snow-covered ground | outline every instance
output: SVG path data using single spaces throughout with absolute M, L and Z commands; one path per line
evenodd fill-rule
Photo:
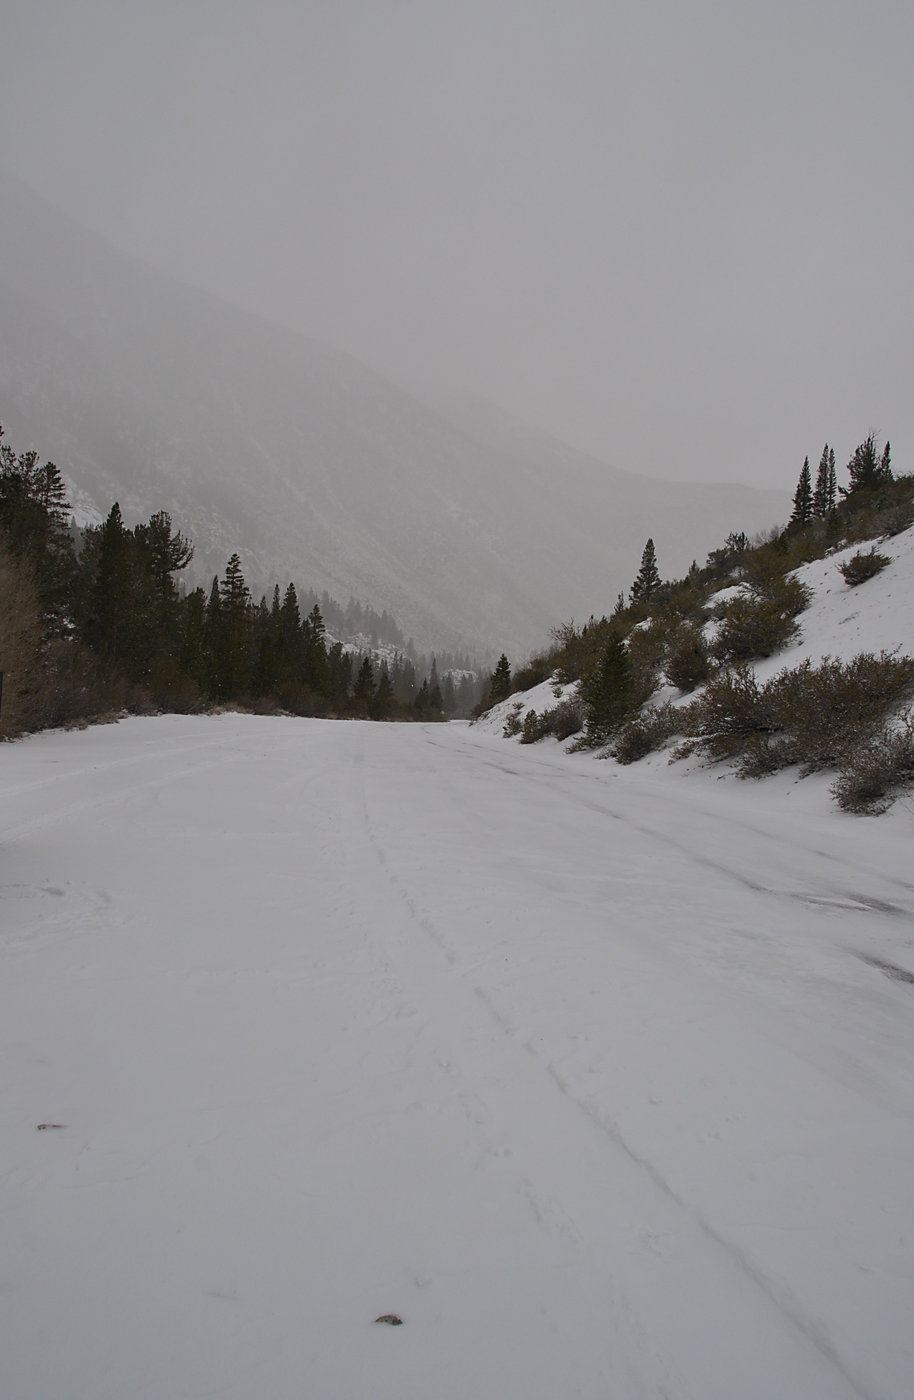
M 228 716 L 143 719 L 4 746 L 0 757 L 0 1393 L 11 1400 L 133 1400 L 214 1396 L 250 1400 L 541 1400 L 666 1396 L 673 1400 L 900 1400 L 914 1393 L 914 815 L 905 801 L 879 820 L 846 817 L 829 804 L 825 778 L 790 786 L 720 783 L 711 771 L 672 780 L 669 770 L 566 757 L 555 745 L 518 748 L 469 726 L 393 726 Z M 396 1312 L 402 1328 L 372 1321 Z

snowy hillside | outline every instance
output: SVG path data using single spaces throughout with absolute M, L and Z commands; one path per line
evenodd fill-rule
M 851 588 L 841 573 L 841 567 L 864 547 L 859 542 L 835 551 L 797 570 L 792 575 L 810 590 L 810 605 L 798 616 L 799 629 L 796 637 L 778 653 L 751 665 L 759 681 L 767 680 L 785 668 L 793 668 L 808 660 L 815 665 L 827 657 L 847 662 L 862 652 L 914 656 L 914 527 L 893 537 L 872 542 L 889 561 L 888 567 L 863 584 Z M 577 692 L 577 683 L 565 687 L 552 680 L 502 701 L 475 723 L 485 733 L 503 736 L 509 719 L 523 718 L 529 709 L 540 714 Z M 650 755 L 644 762 L 677 775 L 694 773 L 700 765 L 695 762 L 668 767 L 668 753 Z M 651 704 L 685 704 L 694 698 L 666 684 L 651 697 Z M 707 601 L 708 613 L 719 603 L 749 591 L 745 584 L 736 583 L 712 595 Z M 710 617 L 704 630 L 711 637 L 718 626 Z M 723 775 L 720 768 L 713 769 L 715 779 Z
M 586 616 L 596 599 L 610 599 L 630 581 L 643 541 L 652 533 L 667 571 L 681 571 L 733 529 L 763 529 L 786 515 L 787 495 L 732 486 L 695 486 L 640 480 L 491 412 L 442 415 L 337 350 L 257 319 L 134 263 L 59 214 L 10 177 L 0 183 L 0 418 L 12 446 L 53 458 L 73 485 L 81 518 L 106 513 L 117 498 L 128 524 L 164 508 L 196 544 L 195 577 L 207 585 L 236 549 L 255 594 L 289 580 L 345 600 L 349 593 L 391 613 L 420 649 L 523 653 L 569 616 Z

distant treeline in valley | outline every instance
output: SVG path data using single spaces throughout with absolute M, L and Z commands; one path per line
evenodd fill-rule
M 0 735 L 9 736 L 50 726 L 90 720 L 116 711 L 197 711 L 224 705 L 313 716 L 434 720 L 469 714 L 488 688 L 489 680 L 464 655 L 419 656 L 390 615 L 352 599 L 344 609 L 326 594 L 298 593 L 292 582 L 254 602 L 236 552 L 209 588 L 182 589 L 179 580 L 193 557 L 193 546 L 164 510 L 129 528 L 115 502 L 103 524 L 80 530 L 73 523 L 65 484 L 56 466 L 0 441 L 0 670 L 3 674 Z

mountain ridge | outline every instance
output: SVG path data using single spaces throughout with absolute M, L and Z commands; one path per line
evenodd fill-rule
M 757 530 L 784 515 L 787 496 L 738 486 L 691 486 L 633 477 L 491 409 L 487 424 L 477 415 L 449 417 L 341 351 L 180 283 L 116 250 L 10 177 L 0 187 L 0 416 L 11 442 L 53 458 L 81 498 L 103 514 L 117 498 L 127 519 L 165 508 L 196 543 L 198 578 L 212 577 L 236 549 L 255 590 L 289 578 L 343 598 L 350 593 L 392 613 L 419 645 L 523 653 L 563 619 L 605 609 L 633 574 L 644 538 L 653 534 L 665 573 L 680 571 L 732 529 Z

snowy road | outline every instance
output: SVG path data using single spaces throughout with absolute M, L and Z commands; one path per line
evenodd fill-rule
M 910 1397 L 914 1388 L 914 977 L 914 822 L 908 810 L 874 821 L 841 816 L 811 783 L 793 792 L 567 759 L 553 749 L 520 749 L 461 726 L 405 727 L 226 717 L 134 720 L 81 733 L 47 735 L 0 750 L 0 1392 L 6 1400 L 101 1400 L 230 1397 L 234 1400 L 629 1400 L 770 1400 Z M 372 1323 L 390 1311 L 405 1319 L 398 1329 Z

